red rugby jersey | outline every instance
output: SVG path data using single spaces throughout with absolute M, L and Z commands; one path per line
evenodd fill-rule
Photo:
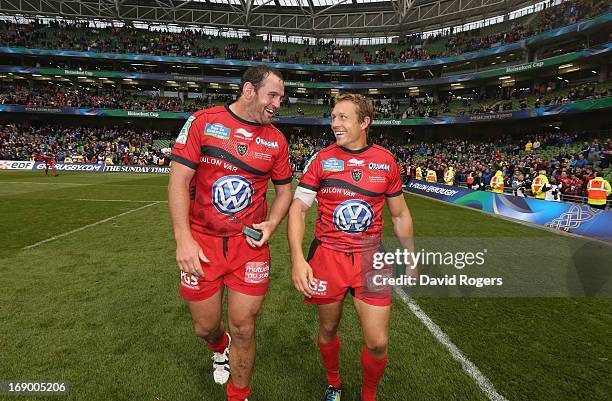
M 317 191 L 318 213 L 316 224 L 315 236 L 324 246 L 345 251 L 362 251 L 379 246 L 382 235 L 383 222 L 382 213 L 385 197 L 393 197 L 402 195 L 402 185 L 399 170 L 394 157 L 389 151 L 377 145 L 370 145 L 358 151 L 352 151 L 334 144 L 318 152 L 307 166 L 298 186 Z
M 174 161 L 196 170 L 190 186 L 191 195 L 190 214 L 191 229 L 208 235 L 221 236 L 232 236 L 240 234 L 244 225 L 251 225 L 265 220 L 267 216 L 267 206 L 266 197 L 269 178 L 278 185 L 291 183 L 292 177 L 289 163 L 288 144 L 282 133 L 271 124 L 263 125 L 241 119 L 226 106 L 219 106 L 196 112 L 187 121 L 178 136 L 170 157 Z

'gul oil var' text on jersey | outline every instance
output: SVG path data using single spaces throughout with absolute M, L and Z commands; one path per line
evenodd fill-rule
M 325 246 L 344 251 L 360 251 L 379 246 L 381 240 L 383 224 L 382 213 L 385 197 L 393 197 L 402 195 L 402 185 L 398 167 L 392 154 L 378 145 L 370 145 L 358 151 L 352 151 L 334 144 L 320 151 L 308 164 L 299 185 L 304 188 L 317 191 L 318 213 L 315 236 Z
M 267 207 L 266 196 L 269 178 L 277 185 L 290 183 L 292 179 L 289 163 L 288 146 L 285 138 L 280 131 L 270 124 L 262 125 L 244 120 L 234 114 L 228 107 L 220 106 L 194 113 L 188 120 L 181 131 L 172 150 L 171 160 L 197 170 L 190 185 L 191 196 L 190 221 L 192 229 L 207 235 L 224 236 L 238 235 L 244 226 L 264 221 L 267 215 Z

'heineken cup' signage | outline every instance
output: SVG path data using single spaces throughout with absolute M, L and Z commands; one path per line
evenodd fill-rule
M 535 62 L 523 64 L 515 66 L 507 67 L 506 69 L 506 73 L 513 73 L 520 72 L 542 67 L 544 64 L 543 60 L 538 62 Z

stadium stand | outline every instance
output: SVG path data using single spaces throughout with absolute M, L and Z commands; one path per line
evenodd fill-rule
M 120 93 L 119 91 L 87 87 L 68 88 L 45 85 L 35 89 L 19 86 L 12 86 L 5 89 L 4 93 L 0 93 L 0 104 L 12 105 L 91 108 L 104 109 L 185 112 L 194 112 L 203 108 L 225 103 L 232 98 L 222 95 L 207 95 L 185 100 L 175 97 L 146 96 L 133 93 Z
M 531 182 L 538 174 L 539 170 L 546 170 L 547 175 L 563 183 L 562 190 L 563 200 L 584 202 L 587 182 L 594 177 L 593 173 L 595 168 L 603 170 L 606 180 L 612 179 L 612 138 L 603 142 L 595 138 L 579 144 L 579 140 L 584 134 L 572 133 L 551 133 L 539 135 L 527 135 L 520 140 L 513 140 L 509 135 L 482 143 L 477 143 L 466 140 L 447 139 L 437 143 L 423 143 L 411 145 L 397 145 L 392 139 L 384 137 L 372 138 L 374 142 L 392 151 L 398 161 L 406 166 L 409 177 L 414 177 L 416 167 L 435 170 L 440 183 L 446 168 L 451 166 L 455 169 L 455 185 L 466 186 L 468 174 L 475 176 L 482 175 L 487 189 L 491 179 L 497 170 L 502 170 L 507 192 L 512 194 L 512 184 L 522 174 L 527 188 L 531 188 Z M 304 138 L 292 135 L 290 142 L 290 152 L 295 171 L 301 171 L 313 155 L 319 150 L 334 142 L 332 137 Z M 532 151 L 525 151 L 525 146 L 528 142 Z M 534 150 L 534 143 L 539 143 Z
M 488 113 L 528 109 L 551 105 L 560 105 L 587 99 L 597 99 L 610 96 L 612 81 L 601 83 L 568 84 L 560 85 L 552 81 L 537 86 L 530 91 L 523 91 L 511 87 L 500 90 L 495 98 L 491 99 L 482 96 L 471 96 L 458 99 L 453 96 L 441 97 L 436 102 L 435 98 L 411 96 L 399 100 L 375 99 L 375 107 L 376 117 L 381 119 L 396 118 L 409 118 Z M 6 86 L 0 93 L 0 105 L 16 105 L 131 110 L 185 112 L 193 112 L 210 106 L 226 104 L 232 100 L 232 95 L 207 94 L 185 99 L 155 95 L 146 96 L 136 91 L 122 92 L 94 87 L 76 86 L 72 88 L 55 86 L 51 84 L 42 84 L 33 89 L 25 86 Z M 278 116 L 327 118 L 332 107 L 330 99 L 324 99 L 322 104 L 317 104 L 286 101 L 284 107 L 279 111 Z
M 562 3 L 555 7 L 551 7 L 546 9 L 541 12 L 534 15 L 533 25 L 536 27 L 536 32 L 545 32 L 563 26 L 572 24 L 584 19 L 610 12 L 610 4 L 605 1 L 571 1 Z
M 50 125 L 34 126 L 28 123 L 0 125 L 0 160 L 21 160 L 42 161 L 46 154 L 54 155 L 57 161 L 64 162 L 97 163 L 131 165 L 166 165 L 166 157 L 161 150 L 168 145 L 169 141 L 160 141 L 160 138 L 173 136 L 175 134 L 153 130 L 139 130 L 116 128 L 68 127 Z
M 412 145 L 397 145 L 389 138 L 381 136 L 372 138 L 374 142 L 391 150 L 399 162 L 407 164 L 413 177 L 416 166 L 435 169 L 441 178 L 446 167 L 454 166 L 457 185 L 465 185 L 468 174 L 477 175 L 481 172 L 486 186 L 497 169 L 502 170 L 508 188 L 512 188 L 512 181 L 522 173 L 528 183 L 541 169 L 565 184 L 562 192 L 569 201 L 584 197 L 586 184 L 593 176 L 594 168 L 603 169 L 606 179 L 612 179 L 612 140 L 601 141 L 596 138 L 579 144 L 582 133 L 551 133 L 539 135 L 528 135 L 518 141 L 506 136 L 484 143 L 448 139 L 438 143 L 423 143 Z M 48 153 L 54 154 L 59 162 L 67 160 L 78 162 L 135 165 L 164 165 L 166 161 L 162 149 L 171 147 L 173 133 L 156 131 L 115 128 L 66 127 L 49 125 L 39 126 L 24 123 L 20 124 L 7 124 L 0 126 L 0 160 L 30 160 L 39 161 Z M 304 137 L 292 135 L 289 142 L 291 161 L 295 171 L 301 171 L 307 162 L 317 151 L 333 142 L 333 137 Z M 531 151 L 525 151 L 525 145 L 529 142 Z
M 189 186 L 190 206 L 206 205 L 211 211 L 194 216 L 216 235 L 219 245 L 202 266 L 207 281 L 223 252 L 226 260 L 243 239 L 219 228 L 217 216 L 239 229 L 245 217 L 265 220 L 265 212 L 279 208 L 283 191 L 275 180 L 266 188 L 250 182 L 281 174 L 293 192 L 314 154 L 335 142 L 334 130 L 350 140 L 357 124 L 329 127 L 334 97 L 348 91 L 372 98 L 376 117 L 368 129 L 368 143 L 384 146 L 394 157 L 362 142 L 325 156 L 316 164 L 322 172 L 316 205 L 305 213 L 305 242 L 320 237 L 323 209 L 333 210 L 333 226 L 352 238 L 359 231 L 371 240 L 381 221 L 385 256 L 400 250 L 451 256 L 452 262 L 417 260 L 419 285 L 395 283 L 388 363 L 378 398 L 363 392 L 367 372 L 354 357 L 386 348 L 386 335 L 361 339 L 360 322 L 369 324 L 366 314 L 375 309 L 347 298 L 340 337 L 343 399 L 488 400 L 609 400 L 609 329 L 611 300 L 612 198 L 595 174 L 612 182 L 612 8 L 609 0 L 518 0 L 500 1 L 410 0 L 152 0 L 0 1 L 0 197 L 3 205 L 0 268 L 4 282 L 0 312 L 3 351 L 0 377 L 9 377 L 33 397 L 37 378 L 59 380 L 70 400 L 164 400 L 227 399 L 226 388 L 215 383 L 229 365 L 203 354 L 187 315 L 190 309 L 175 296 L 179 280 L 188 285 L 203 283 L 186 271 L 178 272 L 171 218 L 180 219 L 186 204 L 188 177 L 176 163 L 199 167 Z M 289 278 L 295 254 L 286 244 L 296 227 L 283 221 L 267 243 L 271 262 L 246 262 L 244 280 L 265 272 L 272 284 L 257 324 L 258 353 L 251 400 L 307 401 L 321 396 L 336 367 L 321 368 L 319 351 L 335 347 L 316 335 L 316 320 Z M 235 102 L 243 71 L 263 61 L 283 72 L 285 97 L 272 122 L 287 139 L 293 182 L 284 162 L 261 170 L 252 164 L 272 164 L 272 153 L 284 154 L 282 137 L 247 120 L 266 109 L 261 95 L 236 121 L 209 115 L 191 118 L 195 111 Z M 535 199 L 530 187 L 543 169 L 561 203 Z M 222 312 L 236 351 L 253 326 Z M 358 244 L 336 255 L 356 277 Z M 237 310 L 246 298 L 231 291 L 219 298 Z M 315 292 L 332 290 L 326 278 L 312 272 Z M 178 140 L 186 157 L 169 159 L 169 152 Z M 369 203 L 386 187 L 386 208 Z M 407 259 L 392 270 L 403 278 L 409 273 Z M 478 254 L 485 255 L 483 266 L 461 263 Z M 587 183 L 602 185 L 593 190 L 595 203 L 587 204 Z M 195 333 L 210 340 L 214 332 L 196 324 Z M 318 247 L 315 239 L 309 255 L 339 245 Z M 427 169 L 435 171 L 438 181 L 426 183 Z M 408 221 L 401 200 L 405 199 L 414 223 Z M 241 377 L 231 361 L 232 383 Z M 324 207 L 327 193 L 338 205 Z M 394 156 L 404 187 L 396 180 Z M 261 199 L 269 205 L 250 212 Z M 416 181 L 416 169 L 423 170 L 423 181 Z
M 320 40 L 313 44 L 306 40 L 300 45 L 292 43 L 279 43 L 246 36 L 240 39 L 211 36 L 201 31 L 186 30 L 181 33 L 162 31 L 149 31 L 128 27 L 91 27 L 86 22 L 48 22 L 37 21 L 28 25 L 20 25 L 6 21 L 0 22 L 0 46 L 120 53 L 149 54 L 167 56 L 186 56 L 240 60 L 298 63 L 348 65 L 393 63 L 422 60 L 465 53 L 515 42 L 532 35 L 609 12 L 609 5 L 598 1 L 592 6 L 589 0 L 573 0 L 545 10 L 528 27 L 522 24 L 531 18 L 526 17 L 456 34 L 440 35 L 424 39 L 417 35 L 394 44 L 341 46 L 333 41 Z

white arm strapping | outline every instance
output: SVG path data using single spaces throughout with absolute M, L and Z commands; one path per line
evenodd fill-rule
M 316 198 L 317 192 L 315 191 L 298 186 L 296 189 L 294 196 L 294 199 L 299 199 L 303 202 L 309 207 L 311 207 L 313 202 Z

